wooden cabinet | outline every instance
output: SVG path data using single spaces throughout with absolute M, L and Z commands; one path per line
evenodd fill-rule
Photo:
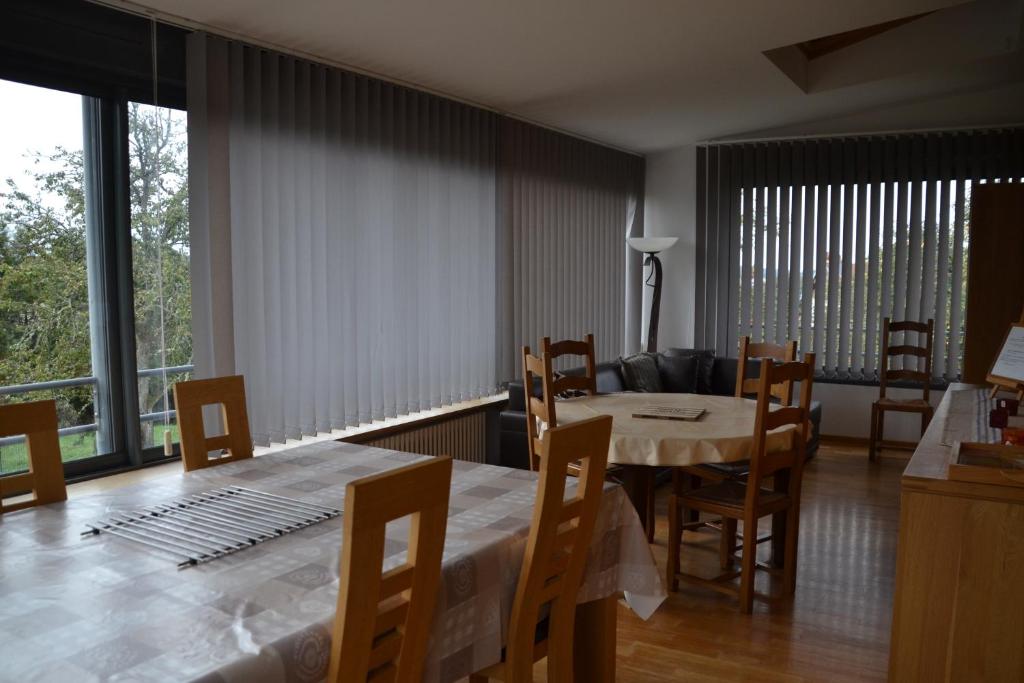
M 970 238 L 963 377 L 965 382 L 984 382 L 992 363 L 998 353 L 1009 325 L 1020 319 L 1024 305 L 1024 198 L 1024 183 L 973 184 L 971 199 Z
M 889 667 L 890 681 L 1024 681 L 1024 488 L 1010 485 L 985 485 L 949 480 L 946 473 L 953 449 L 941 443 L 946 419 L 970 419 L 969 415 L 951 417 L 949 409 L 952 391 L 966 388 L 964 384 L 951 386 L 903 475 L 901 483 L 901 510 L 893 627 Z

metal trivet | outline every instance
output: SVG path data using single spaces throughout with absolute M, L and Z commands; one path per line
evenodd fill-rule
M 157 549 L 179 558 L 178 569 L 201 564 L 340 515 L 341 510 L 235 486 L 198 493 L 128 513 L 120 513 L 88 525 L 88 530 L 82 533 L 82 537 L 106 533 Z

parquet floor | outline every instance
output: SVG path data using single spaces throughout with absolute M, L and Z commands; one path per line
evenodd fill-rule
M 620 604 L 616 678 L 621 683 L 676 681 L 878 681 L 886 679 L 897 539 L 899 477 L 906 464 L 905 454 L 870 464 L 863 448 L 823 447 L 806 470 L 801 524 L 798 585 L 795 598 L 774 605 L 757 600 L 751 617 L 740 614 L 731 598 L 703 588 L 683 584 L 646 623 Z M 716 533 L 687 533 L 682 555 L 686 570 L 712 577 L 718 569 Z M 663 486 L 658 495 L 659 519 L 653 551 L 660 568 L 665 569 L 667 525 L 665 518 L 667 488 Z M 768 575 L 759 577 L 758 590 L 764 592 L 771 587 Z M 768 543 L 761 545 L 759 558 L 767 560 Z M 546 681 L 541 665 L 536 670 L 536 680 Z

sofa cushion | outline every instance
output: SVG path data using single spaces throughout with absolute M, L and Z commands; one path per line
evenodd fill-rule
M 621 392 L 625 390 L 624 380 L 619 360 L 616 360 L 598 363 L 595 368 L 596 382 L 598 393 L 612 393 Z M 585 371 L 585 367 L 580 367 L 563 371 L 562 374 L 571 376 L 582 375 Z
M 639 353 L 634 355 L 621 359 L 622 370 L 626 388 L 632 391 L 661 393 L 663 388 L 656 360 L 656 354 L 644 353 Z
M 507 387 L 509 395 L 509 401 L 507 409 L 513 411 L 525 411 L 525 397 L 523 381 L 520 379 L 509 382 Z M 533 396 L 541 397 L 541 383 L 539 378 L 534 378 Z
M 698 375 L 698 366 L 699 362 L 697 356 L 667 356 L 659 354 L 656 361 L 661 380 L 663 391 L 674 393 L 697 393 Z
M 714 394 L 713 387 L 713 374 L 716 361 L 715 351 L 711 349 L 695 349 L 669 348 L 661 353 L 665 356 L 692 356 L 698 358 L 697 379 L 697 393 L 704 394 Z M 728 394 L 732 393 L 731 389 Z
M 712 375 L 711 392 L 716 395 L 734 395 L 737 381 L 738 361 L 734 358 L 723 358 L 717 358 Z M 755 378 L 759 376 L 760 368 L 760 359 L 751 359 L 747 366 L 747 378 Z

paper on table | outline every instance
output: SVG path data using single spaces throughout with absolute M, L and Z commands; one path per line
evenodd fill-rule
M 1024 327 L 1012 326 L 990 374 L 994 376 L 1024 382 Z

